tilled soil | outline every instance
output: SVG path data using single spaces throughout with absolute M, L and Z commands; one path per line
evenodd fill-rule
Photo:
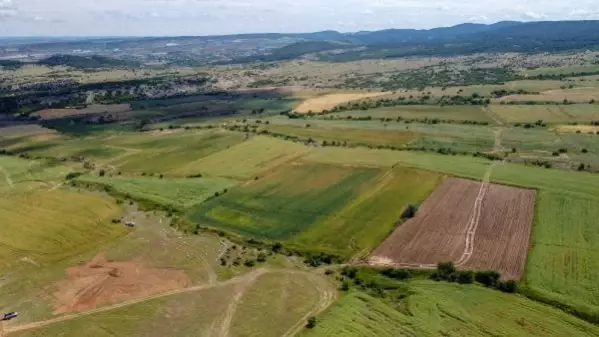
M 481 182 L 454 178 L 448 178 L 431 195 L 423 204 L 415 217 L 400 225 L 373 253 L 370 259 L 370 264 L 400 267 L 433 268 L 438 262 L 455 261 L 462 259 L 465 251 L 468 226 L 473 215 L 474 204 L 481 187 Z M 518 279 L 523 275 L 534 212 L 535 191 L 491 184 L 483 200 L 481 213 L 474 237 L 472 255 L 461 263 L 461 269 L 486 270 L 495 270 L 501 273 L 504 279 Z

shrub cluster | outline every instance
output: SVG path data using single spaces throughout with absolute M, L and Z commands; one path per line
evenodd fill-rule
M 495 271 L 457 271 L 453 262 L 443 262 L 438 264 L 437 269 L 431 276 L 431 280 L 453 282 L 464 284 L 471 284 L 475 282 L 479 283 L 487 287 L 494 288 L 507 293 L 513 293 L 517 291 L 517 284 L 514 280 L 501 281 L 501 274 Z

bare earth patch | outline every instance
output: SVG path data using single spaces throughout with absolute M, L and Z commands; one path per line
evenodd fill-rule
M 102 253 L 90 261 L 67 269 L 67 279 L 60 281 L 55 285 L 57 290 L 53 294 L 54 307 L 57 314 L 67 312 L 91 310 L 102 304 L 110 304 L 132 299 L 147 297 L 158 293 L 185 288 L 191 286 L 191 280 L 182 270 L 150 268 L 136 261 L 107 261 Z
M 70 108 L 62 109 L 45 109 L 38 112 L 37 113 L 42 119 L 47 120 L 55 119 L 74 116 L 94 115 L 98 114 L 113 113 L 120 113 L 127 112 L 131 110 L 130 104 L 113 104 L 111 105 L 90 105 L 85 108 L 81 109 Z
M 483 185 L 479 182 L 454 178 L 449 178 L 435 190 L 422 206 L 415 217 L 402 224 L 377 248 L 369 259 L 369 264 L 403 267 L 426 268 L 434 268 L 438 262 L 454 261 L 459 268 L 476 270 L 497 270 L 504 279 L 519 279 L 523 275 L 534 211 L 535 191 L 493 184 Z M 480 208 L 474 208 L 475 200 L 480 199 Z M 469 242 L 472 251 L 467 253 Z
M 321 112 L 324 110 L 331 109 L 335 107 L 340 104 L 348 102 L 367 98 L 371 98 L 381 96 L 389 94 L 385 92 L 376 92 L 374 93 L 351 93 L 329 94 L 322 96 L 309 99 L 301 103 L 295 110 L 300 113 L 317 112 Z

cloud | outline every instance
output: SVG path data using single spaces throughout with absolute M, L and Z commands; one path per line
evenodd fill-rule
M 395 28 L 427 28 L 453 25 L 465 22 L 481 22 L 488 23 L 505 20 L 599 19 L 598 0 L 577 0 L 575 6 L 563 0 L 504 0 L 500 2 L 473 0 L 248 0 L 14 0 L 0 0 L 0 35 L 202 35 L 256 32 L 301 32 L 334 29 L 344 31 Z

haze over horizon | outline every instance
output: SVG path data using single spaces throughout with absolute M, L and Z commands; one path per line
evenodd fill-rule
M 378 0 L 374 1 L 358 0 L 333 0 L 325 2 L 314 0 L 297 1 L 285 0 L 127 0 L 107 0 L 100 2 L 85 0 L 74 2 L 63 0 L 0 0 L 0 36 L 164 36 L 187 35 L 219 35 L 264 32 L 279 32 L 283 33 L 334 30 L 345 32 L 394 28 L 409 28 L 422 29 L 454 25 L 466 22 L 491 23 L 507 20 L 526 21 L 553 20 L 588 20 L 599 19 L 599 8 L 595 0 L 579 0 L 575 8 L 569 3 L 556 0 L 531 0 L 527 1 L 509 0 L 500 2 L 466 0 L 460 1 L 422 0 Z

